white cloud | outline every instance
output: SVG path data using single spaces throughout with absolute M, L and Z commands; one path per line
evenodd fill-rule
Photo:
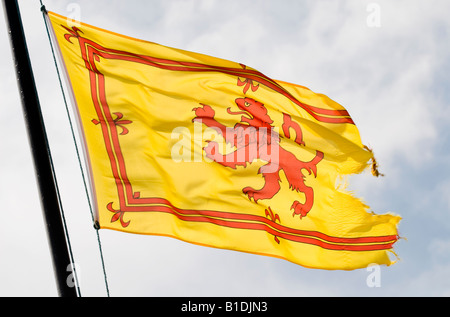
M 420 271 L 416 270 L 414 274 L 410 274 L 405 281 L 403 286 L 406 291 L 406 296 L 422 296 L 445 297 L 450 296 L 450 240 L 448 239 L 436 238 L 431 240 L 424 256 L 429 257 L 424 262 L 423 266 Z

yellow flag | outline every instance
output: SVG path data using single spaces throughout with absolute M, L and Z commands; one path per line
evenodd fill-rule
M 71 20 L 49 11 L 49 17 L 72 89 L 84 142 L 96 205 L 96 217 L 100 227 L 132 233 L 170 236 L 191 243 L 282 258 L 306 267 L 328 269 L 356 269 L 374 263 L 390 265 L 389 251 L 398 239 L 397 227 L 400 217 L 389 214 L 375 216 L 363 202 L 335 185 L 342 175 L 362 172 L 371 164 L 376 165 L 372 152 L 363 146 L 358 130 L 348 112 L 340 105 L 327 97 L 300 86 L 274 80 L 246 65 L 135 39 L 85 24 L 70 25 Z

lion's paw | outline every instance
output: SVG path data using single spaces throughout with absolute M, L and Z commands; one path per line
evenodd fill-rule
M 300 215 L 300 219 L 302 219 L 302 217 L 305 217 L 308 213 L 310 211 L 305 209 L 303 204 L 302 204 L 298 201 L 294 201 L 294 202 L 291 207 L 291 210 L 294 210 L 293 215 L 293 216 L 298 215 Z
M 204 107 L 199 107 L 193 108 L 194 113 L 195 111 L 196 118 L 193 119 L 193 120 L 205 118 L 214 118 L 215 112 L 209 105 L 201 104 Z

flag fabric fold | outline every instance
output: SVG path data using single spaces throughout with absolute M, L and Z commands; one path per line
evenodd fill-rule
M 360 269 L 372 263 L 392 265 L 389 253 L 398 238 L 397 227 L 400 217 L 392 214 L 376 215 L 362 201 L 335 185 L 340 176 L 363 172 L 372 165 L 377 176 L 376 162 L 371 151 L 363 145 L 357 127 L 346 109 L 326 96 L 297 85 L 274 80 L 246 65 L 131 38 L 82 23 L 74 27 L 68 19 L 55 13 L 47 12 L 70 85 L 84 143 L 96 207 L 96 218 L 101 228 L 133 233 L 168 236 L 196 244 L 282 258 L 306 267 L 326 269 Z

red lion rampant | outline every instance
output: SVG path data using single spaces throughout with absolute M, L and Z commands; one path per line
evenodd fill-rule
M 204 149 L 207 157 L 224 166 L 235 169 L 239 166 L 245 166 L 258 159 L 268 162 L 260 168 L 258 172 L 265 180 L 264 186 L 259 190 L 249 187 L 242 188 L 243 193 L 256 202 L 262 199 L 271 199 L 280 189 L 280 177 L 279 172 L 283 170 L 289 183 L 289 188 L 305 194 L 305 201 L 302 203 L 296 200 L 292 203 L 293 216 L 298 215 L 302 218 L 306 216 L 313 206 L 314 198 L 314 192 L 312 188 L 305 185 L 305 177 L 301 171 L 304 170 L 317 176 L 317 165 L 323 158 L 324 154 L 317 150 L 315 156 L 310 162 L 304 162 L 300 160 L 292 153 L 279 146 L 280 137 L 273 129 L 273 121 L 262 103 L 250 98 L 239 98 L 235 100 L 236 104 L 241 111 L 233 112 L 228 107 L 227 112 L 232 115 L 242 115 L 240 122 L 235 124 L 234 128 L 230 128 L 215 120 L 215 112 L 209 105 L 203 104 L 199 107 L 193 109 L 196 116 L 193 120 L 215 129 L 218 133 L 222 135 L 227 143 L 231 144 L 237 149 L 233 152 L 225 155 L 219 153 L 219 144 L 211 140 Z M 283 113 L 283 122 L 282 129 L 285 136 L 290 139 L 290 127 L 296 132 L 295 142 L 300 145 L 304 145 L 301 128 L 296 122 L 292 121 L 289 115 Z

